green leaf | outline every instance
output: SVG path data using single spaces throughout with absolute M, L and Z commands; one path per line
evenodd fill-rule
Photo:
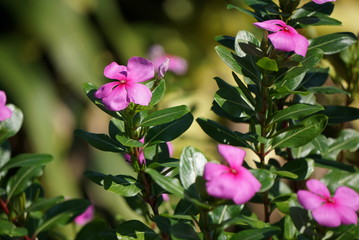
M 121 145 L 129 147 L 142 147 L 143 145 L 143 143 L 142 142 L 137 140 L 131 139 L 123 135 L 116 135 L 116 140 L 118 140 L 121 144 Z
M 183 223 L 177 223 L 171 227 L 170 231 L 172 236 L 174 239 L 183 240 L 200 240 L 200 238 L 198 234 L 191 225 L 187 224 L 182 222 Z
M 0 145 L 0 173 L 4 165 L 6 165 L 9 161 L 11 157 L 11 146 L 9 142 L 7 141 L 6 141 L 1 144 Z M 0 176 L 1 178 L 1 173 Z
M 238 233 L 234 234 L 230 239 L 231 240 L 264 240 L 268 239 L 272 236 L 280 233 L 281 231 L 281 229 L 277 227 L 264 227 L 266 228 L 259 229 L 255 229 L 243 230 Z
M 27 208 L 26 207 L 26 212 L 44 211 L 53 206 L 63 201 L 64 199 L 64 197 L 60 196 L 59 197 L 51 198 L 40 198 L 38 199 L 34 202 Z
M 237 132 L 234 132 L 224 126 L 223 126 L 216 122 L 208 119 L 203 118 L 199 118 L 196 120 L 204 132 L 210 136 L 212 138 L 220 143 L 234 146 L 238 146 L 250 148 L 252 147 L 245 141 L 249 141 L 254 142 L 257 141 L 251 137 L 251 136 Z
M 137 220 L 129 220 L 131 221 L 126 221 L 118 225 L 116 229 L 119 238 L 117 239 L 124 239 L 122 240 L 130 239 L 134 239 L 153 240 L 158 239 L 159 236 L 150 228 L 141 222 Z M 141 236 L 140 237 L 140 238 L 137 237 Z M 130 238 L 125 238 L 128 237 Z
M 237 54 L 239 57 L 243 57 L 250 54 L 255 56 L 259 56 L 263 55 L 263 54 L 260 48 L 260 41 L 250 32 L 243 30 L 242 30 L 237 33 L 235 40 L 235 50 Z
M 298 103 L 290 106 L 287 108 L 279 111 L 274 114 L 270 122 L 271 123 L 279 122 L 290 119 L 295 120 L 303 119 L 303 118 L 315 113 L 324 109 L 322 106 L 318 105 L 314 105 L 302 104 Z
M 350 96 L 350 93 L 346 91 L 333 86 L 323 86 L 321 87 L 311 87 L 307 89 L 310 92 L 314 93 L 329 94 L 344 94 Z
M 298 128 L 294 128 L 290 130 L 284 132 L 272 138 L 271 142 L 272 148 L 297 147 L 302 146 L 313 140 L 316 137 L 323 131 L 326 125 L 327 121 L 327 117 L 322 114 L 318 114 L 307 118 L 296 124 L 293 126 L 298 126 Z
M 237 6 L 231 5 L 233 4 L 228 4 L 227 7 L 227 9 L 235 9 L 252 17 L 257 18 L 257 15 L 253 12 L 243 8 Z
M 308 156 L 315 161 L 315 166 L 323 168 L 331 169 L 336 170 L 340 170 L 354 173 L 355 172 L 356 172 L 355 168 L 353 166 L 339 162 L 334 160 L 330 160 L 318 158 L 312 157 Z
M 356 172 L 350 173 L 346 171 L 336 170 L 331 170 L 321 179 L 328 187 L 333 193 L 337 188 L 341 186 L 345 186 L 349 187 L 358 192 L 359 192 L 359 176 L 358 172 Z
M 19 167 L 37 167 L 46 165 L 48 163 L 53 160 L 53 156 L 46 154 L 20 154 L 13 158 L 6 164 L 1 168 L 0 167 L 1 171 L 4 171 L 12 168 Z
M 150 102 L 149 105 L 151 107 L 155 105 L 161 100 L 164 95 L 166 88 L 165 80 L 163 79 L 161 79 L 158 84 L 152 92 L 152 97 Z
M 91 171 L 86 171 L 84 172 L 84 176 L 85 176 L 93 182 L 100 186 L 103 186 L 103 180 L 106 176 L 105 174 Z
M 356 36 L 352 33 L 350 32 L 342 32 L 338 33 L 333 33 L 322 36 L 315 38 L 310 41 L 310 46 L 308 47 L 308 51 L 316 48 L 320 49 L 325 53 L 323 54 L 329 55 L 337 53 L 341 51 L 355 43 L 357 40 Z
M 23 167 L 18 170 L 15 175 L 11 176 L 7 183 L 6 189 L 7 195 L 7 201 L 8 201 L 13 197 L 23 192 L 26 188 L 30 186 L 33 180 L 37 177 L 41 176 L 43 173 L 43 167 L 33 166 L 31 167 Z
M 104 189 L 124 197 L 131 197 L 135 196 L 142 191 L 142 187 L 135 178 L 131 177 L 132 176 L 118 175 L 114 176 L 110 175 L 108 175 L 104 177 L 103 184 Z
M 299 176 L 291 172 L 287 171 L 273 171 L 273 173 L 281 177 L 292 179 L 297 179 L 298 177 Z
M 283 230 L 284 230 L 283 236 L 284 234 L 284 239 L 293 239 L 291 240 L 297 239 L 297 236 L 298 232 L 292 220 L 289 215 L 286 215 L 284 218 L 284 226 Z
M 277 197 L 272 200 L 271 203 L 275 205 L 281 212 L 285 214 L 289 214 L 290 212 L 290 208 L 293 204 L 293 202 L 297 202 L 296 194 L 285 194 Z
M 169 177 L 166 177 L 162 175 L 155 170 L 150 168 L 147 168 L 145 171 L 151 176 L 156 183 L 166 191 L 173 194 L 178 197 L 183 198 L 184 196 L 184 190 L 180 183 L 178 179 Z
M 25 228 L 17 227 L 12 223 L 8 221 L 0 219 L 0 235 L 6 235 L 10 237 L 22 237 L 28 234 L 27 229 Z
M 264 192 L 268 190 L 273 186 L 275 179 L 276 175 L 269 171 L 265 169 L 251 169 L 250 171 L 256 178 L 261 184 L 261 187 L 259 192 Z
M 207 160 L 203 154 L 197 149 L 191 146 L 187 146 L 182 152 L 181 157 L 180 155 L 179 169 L 180 179 L 182 184 L 185 189 L 187 189 L 194 183 L 195 183 L 197 176 L 201 176 L 203 175 L 204 167 L 207 162 Z
M 324 153 L 323 158 L 325 158 L 335 160 L 338 154 L 343 150 L 356 151 L 359 147 L 359 132 L 353 129 L 345 129 L 340 132 L 338 139 L 333 139 L 329 138 L 330 141 L 328 147 L 328 151 Z
M 160 110 L 152 113 L 145 117 L 140 124 L 140 126 L 146 127 L 155 126 L 162 124 L 168 123 L 177 119 L 181 117 L 190 112 L 190 108 L 184 105 L 180 105 L 180 106 L 173 107 Z
M 11 104 L 6 105 L 12 112 L 12 114 L 10 118 L 3 121 L 0 121 L 0 144 L 1 144 L 7 139 L 15 135 L 20 129 L 22 125 L 23 119 L 23 115 L 22 111 L 15 106 Z
M 259 59 L 256 63 L 257 65 L 265 70 L 271 71 L 275 71 L 275 72 L 279 70 L 278 67 L 277 62 L 273 59 L 271 59 L 267 57 L 263 57 Z
M 312 142 L 312 143 L 316 149 L 322 153 L 324 153 L 328 151 L 328 142 L 327 138 L 324 135 L 320 134 L 322 135 L 318 135 Z
M 234 48 L 235 42 L 235 37 L 230 36 L 220 35 L 215 37 L 215 41 L 216 41 L 222 45 L 233 50 L 235 50 L 235 46 Z
M 34 235 L 38 235 L 38 234 L 54 227 L 58 225 L 64 225 L 71 219 L 72 215 L 72 213 L 68 212 L 63 212 L 50 218 L 45 221 L 39 226 L 38 227 L 35 232 Z
M 76 236 L 75 240 L 105 240 L 104 235 L 109 236 L 111 236 L 112 234 L 106 222 L 102 220 L 94 220 L 82 227 L 80 231 L 76 234 Z M 116 239 L 115 233 L 114 232 L 112 237 L 109 237 L 109 239 Z
M 329 120 L 328 119 L 328 124 L 338 124 L 359 119 L 359 110 L 358 108 L 342 106 L 324 106 L 325 109 L 324 114 L 328 116 Z
M 79 129 L 75 130 L 75 135 L 79 137 L 80 137 L 86 141 L 92 146 L 98 149 L 103 151 L 118 152 L 124 152 L 124 151 L 123 147 L 111 139 L 108 135 L 102 134 L 98 134 L 87 132 L 83 130 Z
M 309 178 L 313 172 L 314 170 L 314 161 L 311 159 L 295 159 L 286 163 L 279 169 L 277 170 L 281 171 L 285 171 L 290 172 L 298 176 L 295 180 L 305 180 Z
M 193 117 L 191 113 L 188 113 L 178 119 L 168 123 L 160 125 L 150 128 L 147 134 L 146 139 L 145 141 L 147 145 L 149 145 L 154 142 L 158 141 L 165 142 L 171 141 L 176 138 L 183 134 L 191 125 L 193 121 Z

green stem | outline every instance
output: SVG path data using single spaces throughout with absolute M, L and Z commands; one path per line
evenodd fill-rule
M 215 240 L 217 239 L 212 239 L 211 234 L 211 232 L 209 220 L 208 210 L 204 209 L 201 209 L 200 213 L 199 226 L 203 234 L 204 240 Z

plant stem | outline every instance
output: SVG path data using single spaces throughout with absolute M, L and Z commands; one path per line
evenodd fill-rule
M 206 240 L 215 240 L 217 239 L 212 239 L 211 236 L 210 224 L 209 221 L 208 210 L 204 209 L 201 209 L 200 213 L 199 226 L 204 237 L 203 239 Z

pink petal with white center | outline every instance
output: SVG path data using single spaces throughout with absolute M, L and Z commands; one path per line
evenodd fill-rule
M 276 32 L 280 30 L 281 30 L 287 26 L 285 22 L 281 20 L 266 20 L 268 21 L 258 22 L 254 23 L 254 25 L 260 28 L 267 30 L 267 31 Z
M 336 0 L 312 0 L 314 3 L 319 4 L 323 4 L 327 2 L 333 2 Z
M 153 78 L 154 76 L 154 67 L 152 63 L 148 60 L 144 58 L 140 57 L 133 57 L 129 59 L 127 66 L 127 71 L 128 69 L 127 76 L 127 80 L 131 82 L 142 82 Z
M 219 175 L 217 179 L 212 179 L 212 181 L 208 181 L 206 184 L 206 188 L 209 195 L 219 198 L 227 199 L 231 199 L 235 196 L 238 191 L 242 191 L 238 188 L 237 178 L 236 180 L 236 174 L 228 173 L 229 172 Z
M 152 97 L 152 93 L 148 87 L 142 84 L 136 83 L 127 83 L 126 86 L 128 100 L 137 104 L 147 106 L 150 102 Z
M 295 53 L 304 57 L 305 56 L 309 45 L 309 41 L 303 36 L 299 34 L 298 34 L 294 36 L 293 37 L 295 43 L 295 47 L 294 51 Z
M 358 221 L 358 217 L 356 213 L 353 209 L 343 206 L 337 206 L 336 209 L 337 212 L 339 213 L 342 224 L 348 225 L 350 224 L 354 224 L 356 225 Z
M 219 152 L 222 156 L 229 164 L 232 168 L 237 169 L 238 169 L 242 166 L 243 160 L 246 154 L 246 152 L 240 148 L 229 145 L 221 144 L 218 145 L 218 150 Z
M 111 94 L 113 90 L 116 86 L 120 85 L 120 84 L 117 80 L 116 82 L 112 82 L 102 85 L 94 94 L 95 97 L 100 99 L 103 98 L 104 98 Z
M 309 210 L 314 210 L 318 208 L 324 203 L 325 203 L 324 199 L 313 193 L 305 190 L 299 190 L 297 193 L 298 202 L 306 209 Z
M 7 98 L 5 92 L 1 90 L 0 91 L 0 106 L 7 104 L 6 103 Z
M 241 167 L 236 177 L 236 181 L 234 184 L 236 185 L 236 189 L 238 189 L 233 199 L 233 201 L 237 204 L 243 204 L 249 201 L 255 194 L 255 193 L 259 191 L 261 186 L 260 182 L 245 168 Z
M 104 70 L 104 75 L 108 78 L 113 79 L 122 80 L 127 78 L 127 67 L 122 65 L 118 65 L 116 62 L 112 62 L 112 63 L 106 66 Z
M 127 93 L 126 89 L 124 85 L 119 85 L 113 89 L 106 97 L 102 98 L 102 101 L 103 103 L 109 110 L 114 111 L 119 111 L 125 109 L 129 104 L 129 102 L 127 98 Z
M 312 212 L 313 217 L 320 225 L 330 227 L 338 227 L 341 223 L 341 217 L 339 213 L 337 211 L 334 205 L 328 203 L 321 206 Z
M 230 168 L 226 166 L 215 163 L 212 163 L 210 162 L 205 165 L 204 172 L 203 177 L 204 175 L 205 180 L 209 181 L 214 180 L 215 180 L 221 176 L 221 175 L 229 172 L 230 170 Z
M 294 51 L 295 49 L 295 41 L 293 37 L 293 35 L 286 31 L 278 31 L 280 32 L 273 33 L 268 35 L 268 37 L 271 41 L 275 49 L 283 51 Z
M 306 185 L 310 192 L 311 191 L 313 193 L 318 195 L 321 196 L 329 198 L 330 197 L 330 193 L 327 187 L 320 181 L 316 179 L 311 179 L 306 182 Z
M 333 201 L 337 204 L 341 206 L 345 206 L 354 210 L 354 211 L 358 211 L 359 209 L 359 194 L 355 191 L 348 187 L 342 186 L 336 189 L 333 199 Z

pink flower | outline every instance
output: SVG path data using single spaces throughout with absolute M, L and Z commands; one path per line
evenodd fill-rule
M 301 35 L 292 27 L 288 25 L 281 20 L 266 20 L 268 21 L 254 23 L 254 25 L 265 30 L 273 32 L 267 36 L 271 41 L 275 49 L 283 51 L 293 51 L 299 55 L 305 56 L 308 48 L 309 42 L 305 37 Z
M 153 62 L 155 70 L 160 74 L 161 74 L 161 66 L 165 61 L 169 60 L 168 70 L 173 72 L 178 75 L 184 75 L 187 71 L 188 67 L 187 66 L 187 61 L 181 57 L 172 55 L 166 54 L 162 46 L 157 44 L 158 45 L 154 45 L 150 48 L 149 55 L 150 60 Z
M 309 191 L 303 190 L 298 191 L 297 195 L 299 203 L 306 209 L 312 211 L 312 215 L 316 222 L 323 226 L 332 227 L 337 227 L 343 224 L 357 224 L 357 218 L 358 218 L 356 213 L 359 209 L 359 194 L 350 188 L 343 186 L 337 188 L 333 197 L 332 198 L 328 189 L 323 183 L 315 179 L 313 179 L 306 182 L 306 184 Z
M 127 66 L 119 65 L 115 62 L 113 62 L 107 66 L 104 71 L 104 74 L 107 78 L 119 80 L 108 83 L 100 87 L 95 93 L 95 97 L 101 99 L 104 104 L 109 110 L 116 111 L 123 110 L 128 106 L 130 102 L 141 105 L 148 105 L 152 97 L 152 93 L 149 88 L 144 85 L 138 83 L 154 78 L 154 68 L 152 63 L 145 58 L 137 57 L 133 57 L 129 59 Z
M 314 3 L 319 4 L 323 4 L 327 2 L 333 2 L 337 0 L 312 0 Z
M 90 205 L 81 215 L 77 216 L 74 220 L 76 224 L 80 225 L 84 225 L 89 222 L 94 218 L 94 213 L 95 209 L 93 205 Z
M 3 121 L 10 118 L 12 114 L 12 111 L 5 105 L 7 100 L 5 92 L 0 90 L 0 121 Z
M 228 145 L 221 144 L 217 146 L 219 152 L 228 163 L 229 166 L 213 163 L 206 163 L 204 171 L 204 178 L 207 180 L 206 187 L 208 194 L 217 198 L 232 199 L 237 204 L 242 204 L 248 201 L 260 190 L 261 184 L 250 172 L 250 171 L 242 166 L 245 155 L 245 151 L 239 148 Z

